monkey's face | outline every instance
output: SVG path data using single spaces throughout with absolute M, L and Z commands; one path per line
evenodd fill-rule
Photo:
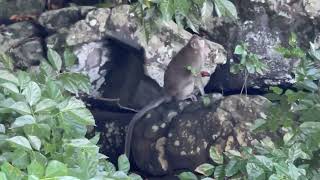
M 196 50 L 200 50 L 204 48 L 205 46 L 205 40 L 200 37 L 196 35 L 193 35 L 191 39 L 190 40 L 190 44 L 192 48 Z

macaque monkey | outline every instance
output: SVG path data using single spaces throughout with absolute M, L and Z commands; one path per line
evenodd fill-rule
M 201 79 L 201 70 L 204 61 L 207 57 L 209 53 L 209 49 L 204 39 L 196 35 L 193 35 L 187 44 L 176 54 L 168 65 L 166 70 L 164 74 L 164 86 L 163 90 L 164 92 L 163 96 L 151 102 L 134 115 L 128 126 L 128 130 L 126 135 L 125 144 L 125 155 L 129 158 L 131 150 L 131 142 L 133 134 L 133 130 L 136 124 L 140 118 L 150 110 L 157 107 L 163 103 L 163 102 L 167 102 L 173 99 L 176 100 L 184 100 L 190 98 L 192 100 L 196 100 L 196 96 L 192 94 L 196 85 L 202 96 L 204 93 L 204 89 Z

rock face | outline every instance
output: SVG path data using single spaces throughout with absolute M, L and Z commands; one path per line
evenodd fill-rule
M 41 35 L 42 33 L 40 28 L 31 23 L 27 22 L 19 22 L 21 23 L 16 23 L 6 27 L 0 27 L 0 53 L 6 52 L 11 55 L 12 55 L 15 62 L 15 66 L 19 68 L 26 68 L 34 65 L 38 65 L 42 59 L 45 59 L 44 54 Z
M 13 15 L 36 14 L 40 14 L 45 8 L 45 2 L 47 1 L 41 0 L 0 0 L 0 19 L 3 18 L 8 18 Z
M 193 169 L 197 166 L 209 160 L 209 151 L 210 146 L 216 146 L 222 150 L 235 149 L 240 146 L 246 146 L 251 144 L 251 140 L 255 138 L 249 131 L 248 125 L 258 118 L 263 115 L 269 101 L 263 97 L 259 96 L 234 96 L 225 97 L 225 98 L 214 96 L 210 98 L 210 103 L 206 105 L 201 100 L 195 103 L 187 104 L 184 102 L 166 104 L 148 113 L 136 126 L 132 143 L 132 153 L 133 161 L 140 169 L 153 175 L 162 175 L 182 169 Z

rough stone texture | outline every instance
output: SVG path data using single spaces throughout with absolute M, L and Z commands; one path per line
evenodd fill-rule
M 254 136 L 250 133 L 248 125 L 261 116 L 265 116 L 264 112 L 269 102 L 266 98 L 259 96 L 241 96 L 236 95 L 223 98 L 214 95 L 210 99 L 210 105 L 204 106 L 203 101 L 199 101 L 191 104 L 185 102 L 164 104 L 146 114 L 136 125 L 133 136 L 132 147 L 132 162 L 136 164 L 139 169 L 153 175 L 163 175 L 181 169 L 193 169 L 197 166 L 209 160 L 209 149 L 211 145 L 216 146 L 221 150 L 238 149 L 239 145 L 244 146 L 250 146 L 253 139 L 265 137 L 262 135 L 258 136 Z
M 282 57 L 282 55 L 275 50 L 279 45 L 286 46 L 288 45 L 284 42 L 287 42 L 291 32 L 298 34 L 299 46 L 306 49 L 309 48 L 309 41 L 313 39 L 314 34 L 318 31 L 317 28 L 307 16 L 302 16 L 303 10 L 296 7 L 296 3 L 290 7 L 291 17 L 285 17 L 280 14 L 273 13 L 271 7 L 270 7 L 260 3 L 254 3 L 247 1 L 243 1 L 237 6 L 244 9 L 240 13 L 241 18 L 245 20 L 237 25 L 220 20 L 212 20 L 210 26 L 207 26 L 206 30 L 210 39 L 223 45 L 226 49 L 230 58 L 235 62 L 239 62 L 239 58 L 232 55 L 237 44 L 243 43 L 247 43 L 249 51 L 257 55 L 261 61 L 268 65 L 268 70 L 264 72 L 264 75 L 253 74 L 249 76 L 247 87 L 254 90 L 258 89 L 264 91 L 264 89 L 270 86 L 279 85 L 283 87 L 289 86 L 295 81 L 291 73 L 293 68 L 298 64 L 299 60 L 297 59 L 286 59 Z M 239 92 L 244 84 L 244 74 L 233 75 L 230 71 L 230 61 L 228 63 L 219 67 L 211 77 L 210 81 L 206 89 L 208 91 Z
M 29 22 L 19 22 L 21 23 L 16 23 L 9 26 L 0 27 L 0 53 L 8 53 L 12 55 L 13 59 L 16 63 L 15 62 L 15 67 L 26 68 L 30 66 L 39 64 L 40 60 L 44 59 L 44 53 L 42 45 L 41 32 L 40 34 L 41 30 L 33 24 Z
M 303 0 L 303 1 L 305 8 L 306 13 L 311 17 L 309 18 L 313 18 L 318 17 L 320 16 L 320 1 L 316 0 Z
M 38 20 L 40 24 L 50 31 L 56 31 L 62 28 L 66 28 L 70 26 L 81 19 L 83 16 L 81 9 L 82 8 L 76 7 L 67 7 L 69 8 L 64 8 L 56 10 L 47 11 L 43 13 L 40 15 Z
M 128 5 L 121 5 L 123 6 L 118 6 L 112 9 L 99 9 L 89 12 L 85 20 L 80 21 L 70 28 L 70 33 L 67 38 L 66 41 L 68 45 L 73 46 L 87 42 L 99 40 L 105 36 L 110 37 L 124 41 L 134 47 L 141 46 L 145 48 L 147 60 L 145 66 L 147 76 L 148 75 L 157 81 L 161 86 L 163 83 L 163 75 L 165 68 L 170 61 L 173 55 L 175 55 L 187 42 L 192 35 L 186 31 L 179 29 L 177 25 L 171 22 L 167 25 L 162 25 L 161 33 L 152 36 L 150 41 L 147 45 L 138 27 L 138 20 L 128 11 L 130 10 Z M 218 44 L 208 41 L 211 51 L 210 55 L 205 62 L 205 68 L 202 69 L 211 73 L 213 72 L 217 64 L 221 64 L 226 62 L 226 53 L 223 47 Z
M 0 19 L 3 18 L 8 18 L 13 15 L 39 14 L 44 10 L 45 6 L 45 1 L 43 0 L 0 0 Z

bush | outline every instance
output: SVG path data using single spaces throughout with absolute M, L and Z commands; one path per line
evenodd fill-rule
M 14 180 L 27 179 L 31 180 L 44 179 L 63 179 L 74 180 L 79 179 L 83 180 L 94 179 L 141 179 L 141 177 L 135 174 L 127 175 L 130 167 L 128 160 L 124 155 L 119 157 L 118 171 L 107 159 L 105 155 L 99 153 L 99 147 L 96 145 L 100 136 L 97 135 L 91 139 L 86 139 L 87 126 L 91 126 L 95 125 L 94 118 L 83 102 L 71 94 L 78 94 L 80 91 L 89 92 L 90 88 L 89 78 L 81 73 L 63 72 L 62 60 L 58 53 L 50 49 L 48 51 L 48 61 L 42 61 L 39 70 L 35 72 L 27 72 L 19 70 L 14 71 L 11 59 L 5 55 L 0 56 L 4 68 L 0 69 L 0 180 Z M 75 61 L 75 57 L 69 51 L 65 51 L 64 56 L 64 62 L 65 66 L 71 66 Z

